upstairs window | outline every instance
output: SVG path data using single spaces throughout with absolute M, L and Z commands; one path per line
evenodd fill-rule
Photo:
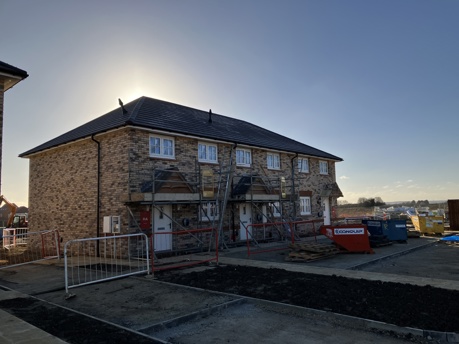
M 239 166 L 243 166 L 250 167 L 251 163 L 251 151 L 248 149 L 237 148 L 236 151 L 236 164 Z
M 198 161 L 201 162 L 216 163 L 218 162 L 217 157 L 217 146 L 213 144 L 205 143 L 198 143 Z
M 267 168 L 270 169 L 274 169 L 279 170 L 280 168 L 280 155 L 276 153 L 267 153 Z
M 321 174 L 328 175 L 328 162 L 326 161 L 319 161 L 320 173 Z
M 218 205 L 216 201 L 208 201 L 210 202 L 205 202 L 201 204 L 200 209 L 200 217 L 201 221 L 209 221 L 218 220 Z
M 175 158 L 175 142 L 173 138 L 169 137 L 158 136 L 150 135 L 150 157 L 154 157 L 167 158 L 171 159 Z
M 303 215 L 311 215 L 311 202 L 310 197 L 300 197 L 300 214 Z
M 309 160 L 306 158 L 298 158 L 298 171 L 301 173 L 309 173 Z

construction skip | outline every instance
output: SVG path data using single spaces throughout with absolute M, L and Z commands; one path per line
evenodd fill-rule
M 443 217 L 439 216 L 425 216 L 420 215 L 416 216 L 411 216 L 411 220 L 416 230 L 419 230 L 423 234 L 440 234 L 444 233 L 444 226 Z
M 351 224 L 353 225 L 331 226 L 321 226 L 320 233 L 324 235 L 328 238 L 334 241 L 337 246 L 347 251 L 352 252 L 374 253 L 370 246 L 370 244 L 367 227 L 366 225 Z

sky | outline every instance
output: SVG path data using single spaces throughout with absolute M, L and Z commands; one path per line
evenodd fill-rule
M 18 155 L 118 107 L 118 97 L 126 103 L 143 95 L 248 121 L 344 159 L 336 165 L 336 179 L 345 197 L 338 200 L 354 203 L 360 198 L 380 197 L 385 202 L 420 200 L 443 200 L 459 198 L 459 0 L 163 0 L 74 0 L 0 0 L 0 21 L 3 27 L 0 42 L 0 60 L 27 71 L 30 76 L 5 93 L 2 180 L 2 194 L 17 205 L 28 205 L 28 160 Z

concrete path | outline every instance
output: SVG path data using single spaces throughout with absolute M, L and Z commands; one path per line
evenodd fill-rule
M 0 343 L 17 344 L 65 344 L 66 342 L 58 338 L 53 336 L 42 330 L 0 309 Z M 23 294 L 15 291 L 6 291 L 0 289 L 0 300 L 14 299 L 15 298 L 24 296 Z

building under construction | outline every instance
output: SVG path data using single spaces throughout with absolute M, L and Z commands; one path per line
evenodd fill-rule
M 143 97 L 124 105 L 120 100 L 120 107 L 110 112 L 20 155 L 30 160 L 29 183 L 29 225 L 31 230 L 58 229 L 65 240 L 133 232 L 155 233 L 154 245 L 156 254 L 209 248 L 216 237 L 219 245 L 235 245 L 248 239 L 256 242 L 281 240 L 292 235 L 307 235 L 312 229 L 306 225 L 293 228 L 289 223 L 302 220 L 321 220 L 327 224 L 332 217 L 337 198 L 343 196 L 336 182 L 335 165 L 341 158 L 244 121 L 159 100 Z

